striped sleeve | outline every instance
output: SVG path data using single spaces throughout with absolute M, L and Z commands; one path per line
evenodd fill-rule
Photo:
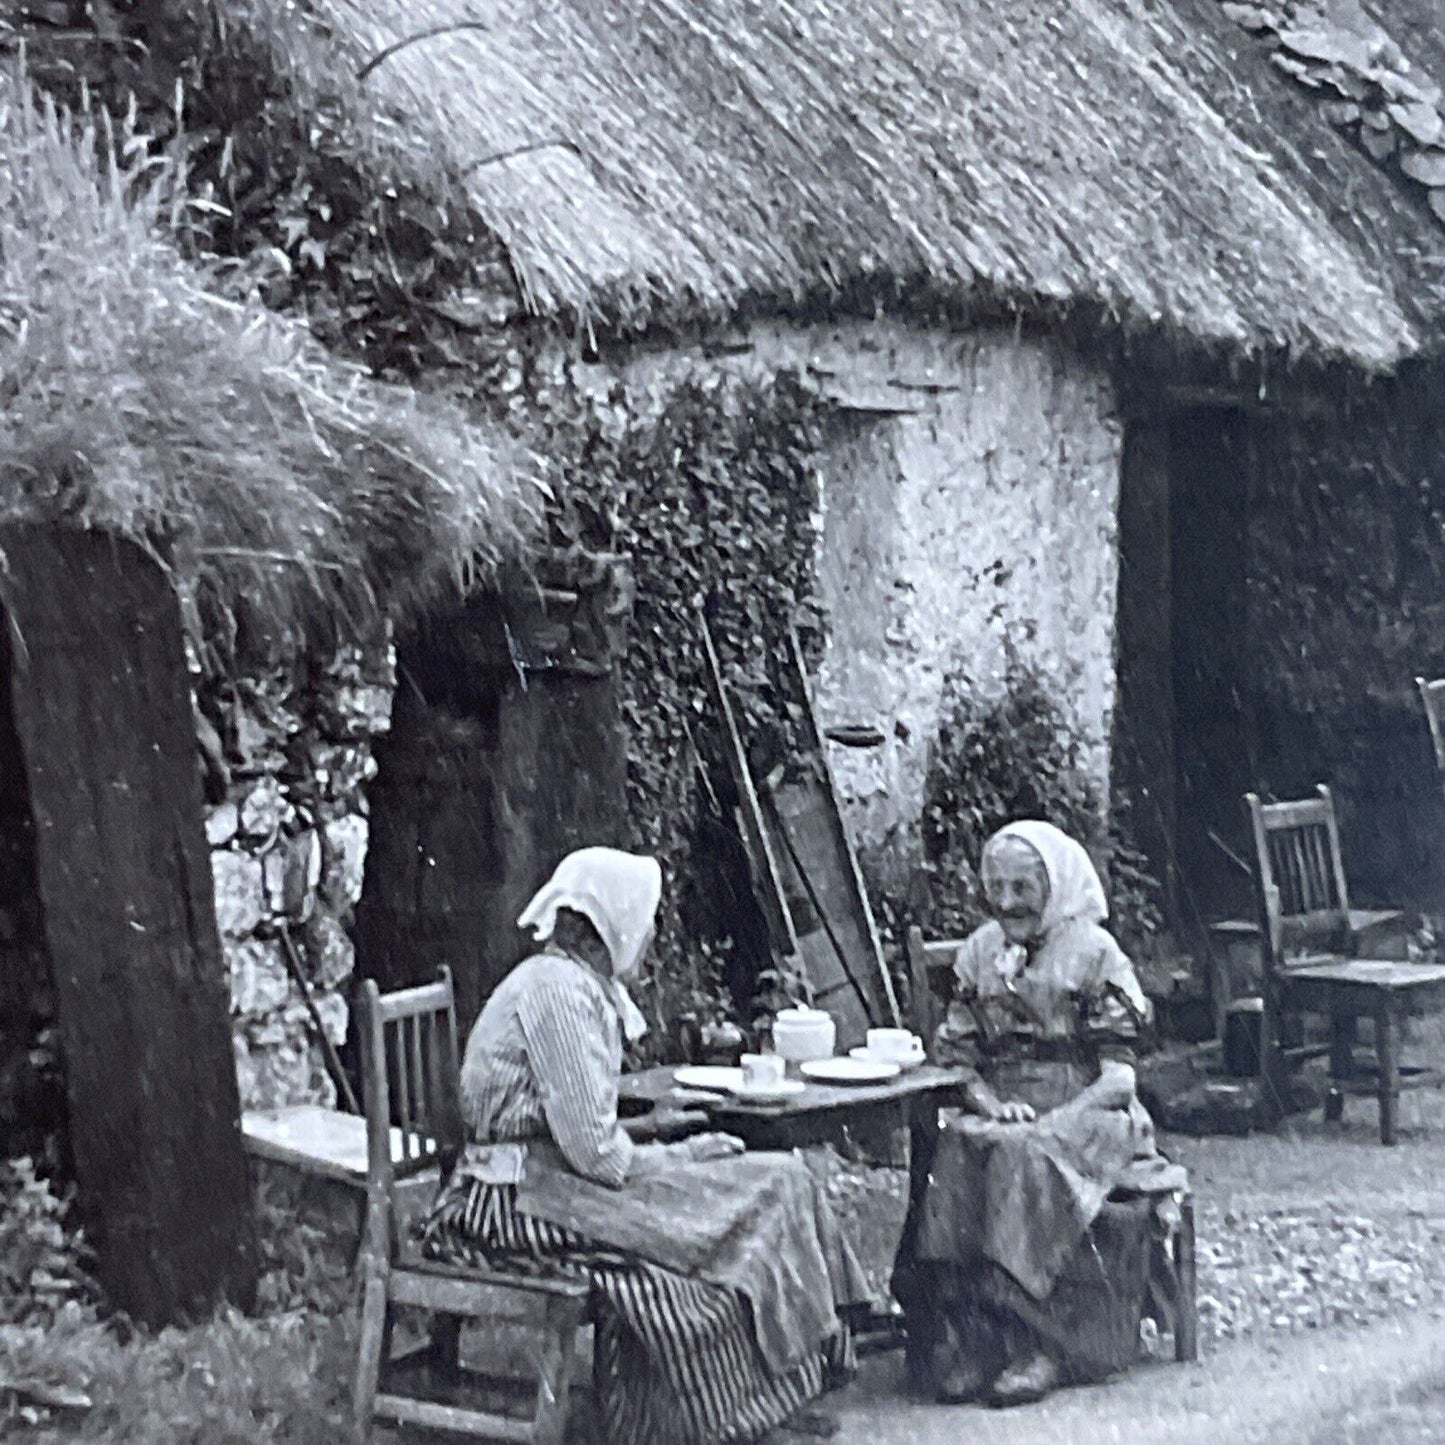
M 604 1025 L 586 991 L 559 980 L 537 983 L 519 1002 L 518 1017 L 550 1134 L 569 1165 L 579 1175 L 611 1187 L 620 1187 L 626 1178 L 635 1145 L 617 1122 L 618 1066 L 609 1049 Z

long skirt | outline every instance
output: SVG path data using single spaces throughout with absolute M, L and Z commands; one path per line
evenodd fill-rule
M 1033 1349 L 1046 1348 L 1071 1383 L 1094 1381 L 1129 1367 L 1139 1356 L 1141 1319 L 1162 1309 L 1155 1283 L 1168 1268 L 1156 1221 L 1157 1201 L 1145 1198 L 1106 1202 L 1081 1243 L 1071 1252 L 1051 1292 L 1041 1301 L 1030 1296 L 1008 1273 L 985 1259 L 976 1259 L 967 1264 L 918 1259 L 912 1246 L 915 1230 L 907 1227 L 895 1266 L 892 1291 L 905 1311 L 909 1342 L 909 1368 L 916 1385 L 933 1387 L 934 1349 L 943 1342 L 946 1322 L 959 1349 L 993 1375 Z
M 493 1267 L 546 1269 L 585 1274 L 594 1289 L 595 1375 L 601 1428 L 606 1445 L 711 1445 L 754 1440 L 779 1425 L 853 1367 L 847 1330 L 785 1376 L 772 1375 L 758 1350 L 747 1299 L 731 1289 L 682 1275 L 632 1255 L 611 1250 L 517 1210 L 514 1187 L 464 1179 L 449 1184 L 432 1212 L 424 1244 L 433 1257 Z
M 925 1366 L 946 1320 L 962 1349 L 991 1373 L 1042 1347 L 1072 1382 L 1094 1381 L 1128 1367 L 1138 1356 L 1141 1322 L 1146 1313 L 1162 1314 L 1169 1269 L 1164 1202 L 1183 1174 L 1156 1153 L 1149 1116 L 1136 1104 L 1126 1111 L 1051 1112 L 1080 1082 L 1070 1065 L 1031 1065 L 1012 1070 L 994 1084 L 1005 1097 L 1025 1097 L 1041 1114 L 1034 1125 L 994 1128 L 973 1120 L 941 1134 L 926 1189 L 913 1202 L 895 1264 L 894 1292 L 908 1317 L 911 1368 L 919 1384 L 927 1378 Z

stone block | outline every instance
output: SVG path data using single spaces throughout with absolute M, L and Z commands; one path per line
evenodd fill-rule
M 348 683 L 338 687 L 326 701 L 326 724 L 337 738 L 359 739 L 382 735 L 390 729 L 393 689 L 378 684 L 366 683 Z
M 234 802 L 226 801 L 209 812 L 206 821 L 206 835 L 209 846 L 213 848 L 224 847 L 235 838 L 239 827 L 239 812 Z
M 282 1008 L 286 1003 L 292 987 L 281 945 L 277 942 L 253 939 L 239 940 L 226 939 L 223 944 L 230 980 L 231 1012 L 240 1019 L 261 1018 Z
M 282 840 L 262 859 L 267 903 L 270 910 L 289 919 L 304 921 L 310 914 L 321 877 L 323 852 L 317 831 L 309 830 Z
M 325 823 L 325 874 L 323 893 L 336 909 L 353 908 L 362 896 L 368 831 L 368 824 L 365 818 L 353 813 Z
M 376 775 L 377 765 L 368 746 L 355 744 L 316 743 L 311 746 L 309 756 L 317 788 L 325 799 L 350 803 L 359 797 L 362 787 Z
M 305 946 L 309 975 L 318 987 L 333 990 L 353 974 L 355 966 L 355 951 L 350 937 L 335 916 L 324 909 L 318 909 L 308 921 L 305 939 Z
M 243 799 L 239 811 L 240 832 L 246 837 L 254 840 L 267 839 L 275 836 L 293 812 L 277 778 L 268 776 L 259 780 Z
M 223 937 L 237 938 L 253 932 L 264 916 L 265 902 L 263 873 L 261 861 L 231 849 L 213 851 L 211 856 L 215 907 L 218 927 Z
M 335 1047 L 339 1048 L 343 1046 L 347 1038 L 349 1018 L 349 1008 L 344 998 L 338 993 L 331 992 L 321 994 L 315 998 L 316 1007 L 326 1036 Z
M 273 1109 L 295 1104 L 316 1103 L 331 1107 L 336 1103 L 335 1089 L 314 1046 L 304 1037 L 297 1036 L 274 1044 L 259 1043 L 254 1039 L 234 1039 L 242 1108 Z

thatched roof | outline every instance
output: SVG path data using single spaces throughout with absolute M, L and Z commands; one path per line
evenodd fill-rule
M 1332 204 L 1309 185 L 1315 147 L 1341 144 L 1318 120 L 1282 146 L 1239 105 L 1230 119 L 1197 72 L 1227 73 L 1232 27 L 1213 0 L 1146 6 L 1135 0 L 677 0 L 307 0 L 250 0 L 292 51 L 311 56 L 289 78 L 303 108 L 342 103 L 366 116 L 384 147 L 462 177 L 478 214 L 504 245 L 528 303 L 539 314 L 626 327 L 731 315 L 747 307 L 816 303 L 861 290 L 1083 305 L 1128 325 L 1165 326 L 1231 349 L 1277 349 L 1386 369 L 1418 347 L 1434 310 L 1334 220 Z M 1346 181 L 1392 239 L 1415 240 L 1408 208 L 1360 156 L 1341 155 Z
M 538 502 L 526 457 L 475 426 L 454 405 L 371 382 L 323 354 L 303 328 L 224 292 L 221 274 L 187 262 L 165 232 L 186 213 L 177 179 L 87 118 L 76 124 L 36 98 L 22 73 L 0 76 L 0 520 L 52 520 L 132 537 L 174 565 L 192 616 L 213 624 L 239 615 L 267 627 L 406 610 L 455 577 L 497 565 L 516 551 Z

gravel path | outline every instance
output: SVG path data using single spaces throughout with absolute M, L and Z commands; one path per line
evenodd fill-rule
M 1189 1168 L 1197 1202 L 1202 1364 L 1191 1369 L 1149 1365 L 1104 1386 L 1068 1393 L 1005 1424 L 983 1411 L 949 1412 L 905 1403 L 897 1394 L 896 1369 L 880 1364 L 841 1401 L 842 1440 L 890 1445 L 892 1421 L 909 1426 L 897 1439 L 1007 1441 L 1053 1438 L 1080 1445 L 1090 1440 L 1194 1439 L 1162 1425 L 1181 1406 L 1228 1413 L 1238 1440 L 1302 1441 L 1317 1445 L 1445 1440 L 1445 1092 L 1421 1089 L 1404 1097 L 1401 1143 L 1389 1150 L 1379 1144 L 1373 1105 L 1353 1103 L 1345 1126 L 1325 1126 L 1317 1117 L 1294 1121 L 1276 1134 L 1240 1139 L 1168 1139 L 1165 1149 Z M 863 1247 L 869 1272 L 883 1280 L 901 1205 L 900 1174 L 839 1169 L 830 1191 Z M 1347 1372 L 1335 1418 L 1313 1412 L 1320 1382 L 1337 1368 Z M 1310 1418 L 1290 1416 L 1295 1392 Z M 1200 1440 L 1223 1438 L 1200 1422 Z
M 1201 1332 L 1205 1343 L 1259 1334 L 1268 1330 L 1304 1330 L 1365 1324 L 1403 1312 L 1445 1311 L 1445 1204 L 1437 1212 L 1419 1207 L 1372 1217 L 1329 1206 L 1274 1208 L 1255 1216 L 1209 1204 L 1200 1211 L 1199 1275 Z

